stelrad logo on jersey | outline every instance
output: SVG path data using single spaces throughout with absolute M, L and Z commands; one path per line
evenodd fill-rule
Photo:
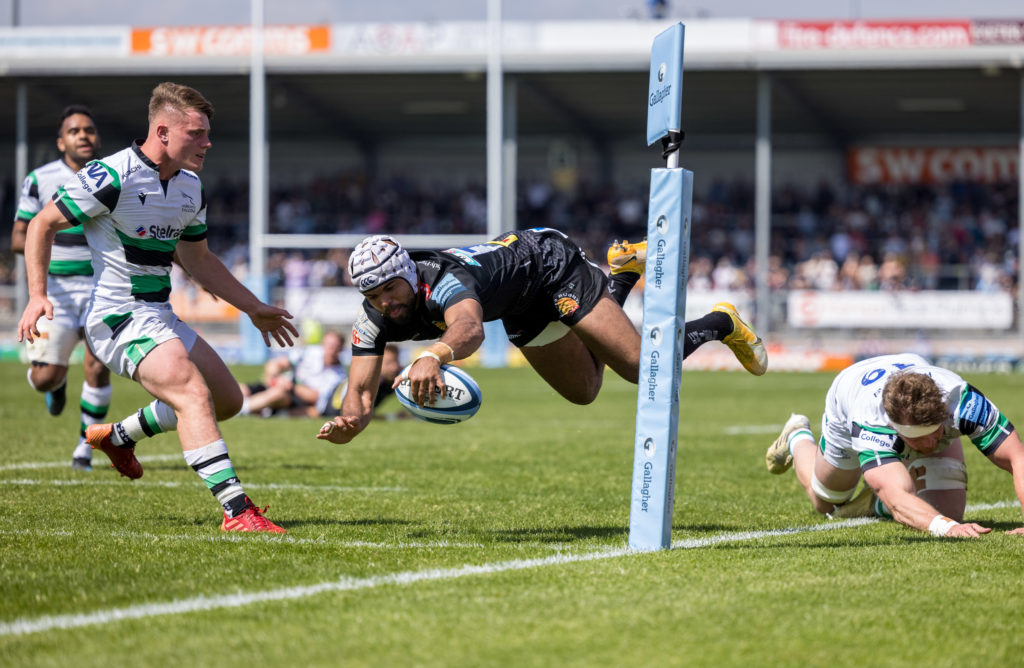
M 145 236 L 147 231 L 150 237 L 154 239 L 165 240 L 177 239 L 181 236 L 182 230 L 175 226 L 170 225 L 164 226 L 156 225 L 152 225 L 147 229 L 140 233 L 139 236 Z

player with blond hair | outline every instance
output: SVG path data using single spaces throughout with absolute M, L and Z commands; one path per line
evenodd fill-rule
M 185 458 L 223 508 L 222 530 L 284 532 L 251 502 L 236 474 L 217 423 L 238 413 L 243 402 L 239 386 L 219 356 L 207 342 L 175 315 L 169 303 L 171 259 L 176 255 L 184 269 L 207 290 L 246 313 L 269 345 L 271 336 L 281 345 L 290 345 L 298 333 L 287 311 L 264 303 L 242 285 L 207 247 L 206 198 L 197 173 L 203 168 L 209 148 L 213 106 L 196 89 L 170 82 L 158 85 L 150 96 L 148 137 L 117 153 L 91 162 L 60 189 L 56 197 L 30 223 L 25 250 L 30 296 L 18 328 L 18 339 L 31 341 L 39 335 L 38 320 L 53 318 L 53 306 L 46 295 L 45 275 L 55 234 L 71 225 L 82 224 L 96 271 L 93 299 L 86 320 L 86 337 L 97 357 L 114 372 L 137 381 L 156 398 L 150 405 L 118 423 L 89 426 L 87 441 L 107 454 L 118 471 L 129 478 L 140 478 L 144 472 L 133 451 L 139 439 L 176 428 Z

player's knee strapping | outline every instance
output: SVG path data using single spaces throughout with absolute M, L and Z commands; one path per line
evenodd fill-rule
M 914 481 L 916 492 L 946 490 L 967 490 L 967 472 L 964 463 L 948 457 L 927 457 L 916 460 L 908 466 L 908 472 Z
M 811 486 L 814 493 L 819 498 L 835 505 L 839 505 L 848 501 L 853 497 L 856 487 L 843 491 L 833 490 L 827 487 L 812 473 Z

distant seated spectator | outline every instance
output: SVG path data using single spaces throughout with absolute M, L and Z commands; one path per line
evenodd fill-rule
M 699 292 L 706 292 L 712 290 L 712 281 L 711 277 L 712 269 L 712 264 L 710 259 L 705 256 L 698 256 L 691 261 L 689 267 L 688 290 Z
M 900 290 L 906 288 L 906 268 L 901 256 L 890 252 L 885 255 L 883 261 L 879 267 L 877 278 L 880 290 Z
M 240 384 L 243 395 L 242 415 L 252 414 L 267 417 L 277 412 L 293 415 L 314 417 L 328 414 L 331 398 L 337 389 L 343 385 L 347 374 L 340 358 L 344 343 L 340 333 L 328 331 L 324 335 L 320 345 L 307 346 L 296 361 L 283 356 L 273 358 L 265 364 L 262 382 L 253 384 Z

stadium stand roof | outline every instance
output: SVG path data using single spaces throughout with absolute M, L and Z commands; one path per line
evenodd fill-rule
M 1015 142 L 1021 131 L 1021 68 L 1024 61 L 1024 21 L 796 22 L 737 20 L 696 20 L 688 22 L 683 116 L 688 145 L 748 145 L 755 132 L 757 77 L 767 73 L 773 82 L 772 129 L 775 146 L 812 141 L 841 148 L 862 141 L 924 141 L 937 136 L 945 142 Z M 267 93 L 271 141 L 335 132 L 367 146 L 396 131 L 445 136 L 484 135 L 486 123 L 485 104 L 486 25 L 480 23 L 301 26 L 281 35 L 268 28 Z M 217 108 L 217 136 L 244 139 L 249 131 L 248 29 L 213 26 L 202 28 L 0 29 L 0 97 L 14 101 L 17 83 L 28 82 L 29 137 L 52 137 L 50 110 L 72 100 L 91 105 L 104 122 L 105 136 L 125 138 L 143 133 L 144 101 L 155 82 L 173 77 L 211 92 Z M 513 23 L 505 27 L 504 62 L 506 78 L 516 86 L 518 135 L 581 134 L 597 141 L 642 141 L 650 39 L 666 25 L 651 21 Z M 16 106 L 0 105 L 0 145 L 14 141 Z

